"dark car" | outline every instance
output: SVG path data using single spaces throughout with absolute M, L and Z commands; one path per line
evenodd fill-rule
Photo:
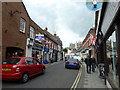
M 2 77 L 1 77 L 3 81 L 4 80 L 19 80 L 24 83 L 28 81 L 29 77 L 31 77 L 40 73 L 44 73 L 45 71 L 45 65 L 40 63 L 36 58 L 30 57 L 12 57 L 10 58 L 9 58 L 2 62 L 2 73 L 0 73 Z
M 70 59 L 66 61 L 65 64 L 65 68 L 74 68 L 79 69 L 81 66 L 81 64 L 79 60 L 77 59 Z

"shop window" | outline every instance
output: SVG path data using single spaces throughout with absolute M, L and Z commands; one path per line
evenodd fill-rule
M 25 33 L 25 29 L 26 23 L 25 19 L 21 18 L 20 19 L 20 32 Z
M 30 27 L 30 38 L 33 39 L 34 39 L 34 29 L 31 25 Z
M 114 31 L 111 36 L 107 39 L 106 44 L 106 50 L 107 58 L 109 66 L 109 71 L 108 76 L 113 82 L 115 86 L 116 84 L 117 88 L 119 84 L 118 73 L 118 60 L 117 56 L 118 58 L 116 43 L 116 32 Z

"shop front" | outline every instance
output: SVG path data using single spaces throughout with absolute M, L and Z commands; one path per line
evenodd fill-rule
M 24 50 L 20 48 L 16 47 L 7 47 L 6 50 L 6 57 L 23 57 L 24 55 Z
M 108 70 L 108 76 L 109 80 L 111 80 L 113 84 L 117 87 L 119 86 L 119 81 L 118 66 L 118 57 L 117 46 L 116 35 L 116 31 L 114 31 L 110 37 L 109 35 L 109 37 L 106 41 L 106 59 L 108 63 L 107 66 L 108 64 L 108 68 L 109 72 Z
M 105 65 L 105 73 L 106 79 L 105 84 L 110 88 L 115 88 L 120 89 L 120 19 L 119 14 L 120 16 L 120 10 L 117 11 L 118 7 L 118 3 L 116 2 L 117 3 L 112 4 L 114 3 L 104 3 L 103 6 L 104 8 L 106 5 L 106 11 L 104 10 L 103 9 L 101 14 L 102 16 L 104 12 L 104 18 L 100 19 L 100 21 L 97 33 L 97 39 L 96 43 L 97 51 L 97 58 L 99 62 L 100 63 L 104 63 Z M 115 12 L 111 12 L 110 11 L 111 9 L 113 9 L 111 10 Z M 111 7 L 111 8 L 107 8 L 107 7 Z
M 53 50 L 53 62 L 57 62 L 58 60 L 58 51 L 57 50 Z
M 35 41 L 33 46 L 32 49 L 32 57 L 34 57 L 38 59 L 40 59 L 42 57 L 43 49 L 43 45 L 37 41 Z
M 107 33 L 101 42 L 100 44 L 99 42 L 99 47 L 97 49 L 97 56 L 99 63 L 104 63 L 105 65 L 105 73 L 107 81 L 106 83 L 108 84 L 108 82 L 111 86 L 111 87 L 115 88 L 119 88 L 119 83 L 120 85 L 119 81 L 120 73 L 119 75 L 120 66 L 119 68 L 120 64 L 120 58 L 119 60 L 120 56 L 119 56 L 120 54 L 118 44 L 120 44 L 117 40 L 119 40 L 118 37 L 117 29 L 115 29 L 116 25 L 112 27 L 115 27 L 113 28 L 112 28 L 111 32 Z
M 44 46 L 43 55 L 43 60 L 45 60 L 49 61 L 49 48 L 48 48 Z

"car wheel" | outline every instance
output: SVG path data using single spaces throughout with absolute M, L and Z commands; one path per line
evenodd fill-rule
M 28 81 L 29 77 L 28 73 L 24 73 L 21 79 L 22 84 L 23 83 L 26 83 Z
M 42 74 L 46 73 L 45 72 L 45 68 L 42 69 Z

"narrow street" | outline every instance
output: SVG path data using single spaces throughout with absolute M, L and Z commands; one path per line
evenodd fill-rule
M 27 83 L 23 84 L 19 82 L 13 82 L 7 81 L 9 82 L 3 81 L 2 85 L 4 89 L 5 88 L 71 88 L 72 85 L 75 80 L 79 70 L 73 69 L 66 69 L 64 68 L 64 64 L 61 60 L 60 62 L 54 64 L 54 63 L 50 65 L 47 65 L 46 68 L 46 73 L 43 75 L 38 75 L 34 77 L 31 78 Z
M 70 90 L 83 89 L 91 89 L 96 88 L 108 90 L 109 89 L 113 89 L 120 90 L 120 0 L 58 0 L 1 0 L 0 17 L 1 22 L 0 41 L 0 77 L 2 84 L 0 84 L 0 88 L 3 90 L 7 90 L 9 89 L 14 90 L 23 89 L 21 90 L 36 89 L 66 89 Z M 78 69 L 71 69 L 76 68 Z

